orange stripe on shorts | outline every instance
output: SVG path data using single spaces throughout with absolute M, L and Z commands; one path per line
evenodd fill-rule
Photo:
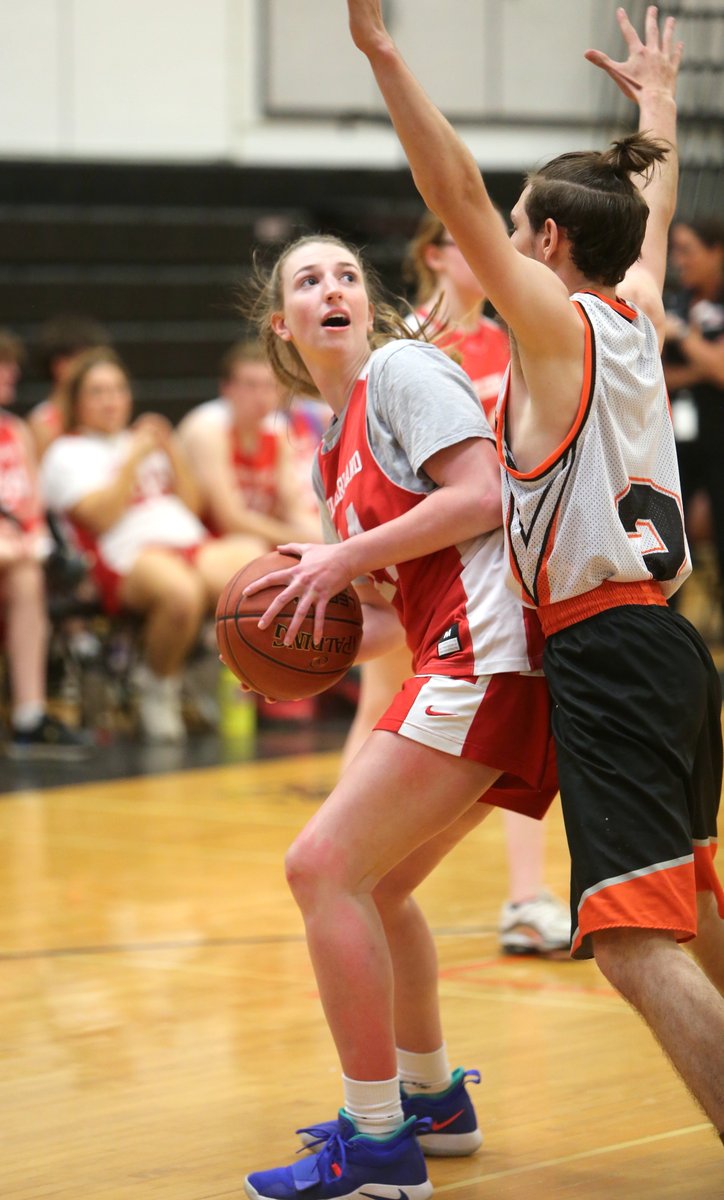
M 572 948 L 574 954 L 584 937 L 598 931 L 614 928 L 634 928 L 671 930 L 681 942 L 695 936 L 697 925 L 695 868 L 692 857 L 674 865 L 656 864 L 647 871 L 632 878 L 613 879 L 585 897 L 578 910 L 578 926 Z

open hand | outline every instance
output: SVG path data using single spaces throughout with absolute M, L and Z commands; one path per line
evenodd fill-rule
M 284 588 L 271 603 L 259 621 L 259 628 L 266 628 L 291 599 L 297 598 L 296 610 L 284 638 L 284 645 L 292 645 L 299 629 L 310 610 L 314 610 L 314 640 L 319 641 L 323 637 L 324 617 L 329 599 L 341 591 L 350 583 L 354 573 L 348 564 L 348 554 L 345 542 L 329 545 L 292 543 L 276 547 L 281 553 L 294 556 L 299 559 L 291 566 L 270 573 L 250 583 L 244 590 L 244 595 L 251 595 L 268 587 L 277 586 Z
M 643 90 L 663 91 L 674 97 L 677 77 L 683 49 L 683 43 L 673 41 L 675 22 L 674 17 L 666 17 L 661 35 L 659 31 L 658 10 L 654 4 L 647 8 L 645 22 L 645 45 L 641 40 L 623 8 L 619 8 L 616 13 L 617 20 L 629 51 L 627 62 L 615 62 L 600 50 L 589 50 L 584 54 L 587 60 L 607 72 L 624 94 L 638 104 Z

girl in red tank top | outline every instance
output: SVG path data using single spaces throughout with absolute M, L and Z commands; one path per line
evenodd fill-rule
M 453 1153 L 470 1153 L 481 1141 L 461 1070 L 451 1073 L 444 1045 L 437 1002 L 435 956 L 430 932 L 410 893 L 458 840 L 491 810 L 477 800 L 504 777 L 539 803 L 538 816 L 552 799 L 547 696 L 542 678 L 531 673 L 539 643 L 505 584 L 499 478 L 489 426 L 468 377 L 449 357 L 411 332 L 393 311 L 375 300 L 358 254 L 335 239 L 311 236 L 284 251 L 257 302 L 258 323 L 276 373 L 293 390 L 320 394 L 336 415 L 318 453 L 316 479 L 328 544 L 283 546 L 299 558 L 299 564 L 258 581 L 249 592 L 273 582 L 286 585 L 259 623 L 267 625 L 289 597 L 298 601 L 286 638 L 291 644 L 303 615 L 314 608 L 316 638 L 322 633 L 326 600 L 354 580 L 365 612 L 361 658 L 372 657 L 406 639 L 418 672 L 406 684 L 287 855 L 288 880 L 305 919 L 310 955 L 344 1074 L 345 1106 L 331 1136 L 346 1141 L 357 1131 L 396 1139 L 416 1181 L 410 1195 L 429 1195 L 424 1164 L 413 1141 L 420 1094 L 454 1098 L 444 1126 L 462 1138 Z M 521 752 L 504 730 L 527 728 L 538 750 Z M 317 1168 L 308 1161 L 290 1170 L 299 1183 Z M 400 1080 L 419 1096 L 401 1107 Z M 265 1195 L 263 1178 L 251 1176 L 252 1195 Z M 392 1181 L 385 1166 L 377 1182 Z

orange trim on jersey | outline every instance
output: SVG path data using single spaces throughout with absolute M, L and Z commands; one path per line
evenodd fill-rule
M 594 289 L 580 289 L 580 294 L 588 295 L 592 295 L 610 307 L 620 315 L 631 321 L 636 319 L 638 315 L 637 310 L 625 301 L 617 297 L 613 300 Z
M 673 866 L 653 869 L 648 873 L 602 887 L 584 900 L 578 911 L 578 926 L 571 949 L 572 956 L 580 947 L 584 937 L 602 930 L 617 928 L 633 928 L 673 931 L 678 942 L 688 940 L 696 935 L 697 923 L 695 872 L 694 863 L 690 861 Z
M 666 606 L 666 600 L 658 583 L 653 580 L 647 580 L 617 583 L 607 580 L 595 588 L 561 601 L 539 606 L 538 611 L 543 631 L 546 637 L 599 613 L 615 607 L 634 605 Z
M 544 461 L 530 471 L 522 472 L 512 468 L 506 462 L 503 442 L 506 411 L 509 397 L 511 374 L 509 370 L 505 383 L 496 428 L 496 440 L 499 462 L 511 476 L 522 481 L 532 481 L 543 475 L 555 465 L 578 436 L 589 410 L 595 382 L 593 335 L 592 327 L 584 308 L 574 300 L 573 305 L 578 312 L 584 327 L 584 358 L 582 387 L 577 412 L 570 429 L 565 438 Z
M 683 515 L 683 507 L 681 493 L 663 486 L 650 477 L 644 477 L 630 476 L 628 480 L 628 485 L 614 496 L 614 502 L 617 506 L 620 501 L 630 490 L 631 484 L 642 483 L 648 485 L 654 490 L 670 496 L 675 499 L 678 503 Z

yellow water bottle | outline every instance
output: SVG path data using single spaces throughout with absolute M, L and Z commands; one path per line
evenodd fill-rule
M 240 683 L 226 666 L 221 665 L 219 679 L 219 728 L 224 741 L 234 744 L 234 749 L 241 748 L 250 754 L 254 752 L 256 733 L 256 704 L 254 694 L 242 690 Z

